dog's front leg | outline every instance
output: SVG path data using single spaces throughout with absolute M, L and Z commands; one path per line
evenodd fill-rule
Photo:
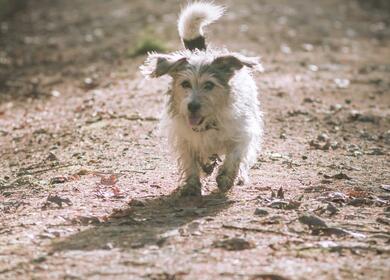
M 182 154 L 181 159 L 182 170 L 185 180 L 185 182 L 181 189 L 180 194 L 183 196 L 201 196 L 201 184 L 199 175 L 200 175 L 198 160 L 196 154 L 192 151 L 188 150 Z
M 221 191 L 225 192 L 229 190 L 234 184 L 234 182 L 238 174 L 241 160 L 243 155 L 242 151 L 240 147 L 236 147 L 226 154 L 226 157 L 223 164 L 219 170 L 218 175 L 216 179 L 218 187 Z

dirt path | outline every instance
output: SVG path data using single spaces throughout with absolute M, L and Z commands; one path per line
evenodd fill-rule
M 262 56 L 266 72 L 257 77 L 267 127 L 263 151 L 252 171 L 252 182 L 246 186 L 237 186 L 226 196 L 218 195 L 213 178 L 205 180 L 202 200 L 178 199 L 172 194 L 177 187 L 177 170 L 166 144 L 157 131 L 167 80 L 144 82 L 137 69 L 146 57 L 129 55 L 145 33 L 155 36 L 173 50 L 180 46 L 175 26 L 180 1 L 97 0 L 45 1 L 29 6 L 12 19 L 1 23 L 0 58 L 0 279 L 388 279 L 390 248 L 390 188 L 389 155 L 390 133 L 390 79 L 389 14 L 387 10 L 354 1 L 263 0 L 225 1 L 229 8 L 228 15 L 209 30 L 212 43 L 226 45 L 231 49 Z

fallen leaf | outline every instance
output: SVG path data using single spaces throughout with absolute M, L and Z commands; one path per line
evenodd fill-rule
M 124 196 L 124 195 L 117 185 L 115 185 L 111 187 L 112 190 L 114 195 L 113 196 L 117 198 L 125 197 Z
M 106 176 L 101 176 L 101 179 L 100 184 L 103 185 L 115 185 L 117 181 L 117 177 L 113 174 L 112 175 Z

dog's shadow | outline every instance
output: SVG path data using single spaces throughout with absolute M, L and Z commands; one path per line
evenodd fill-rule
M 119 218 L 113 217 L 102 223 L 99 223 L 93 227 L 70 236 L 62 240 L 52 244 L 52 251 L 73 250 L 88 250 L 118 248 L 140 248 L 149 245 L 153 245 L 162 246 L 168 238 L 170 234 L 181 234 L 186 231 L 186 225 L 197 219 L 209 217 L 211 218 L 230 205 L 229 201 L 225 195 L 220 193 L 215 192 L 201 197 L 181 197 L 174 193 L 168 196 L 163 196 L 153 199 L 137 201 L 122 211 L 127 214 Z

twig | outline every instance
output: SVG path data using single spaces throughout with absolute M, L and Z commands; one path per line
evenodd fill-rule
M 357 229 L 353 229 L 354 231 L 367 233 L 374 234 L 384 234 L 388 235 L 389 233 L 390 232 L 382 231 L 371 230 Z M 346 230 L 351 230 L 351 229 L 344 227 L 339 227 Z
M 53 170 L 57 170 L 63 168 L 71 166 L 79 165 L 80 164 L 75 164 L 71 163 L 73 164 L 67 164 L 55 166 L 43 169 L 36 170 L 32 171 L 25 170 L 21 171 L 19 171 L 17 175 L 19 176 L 24 175 L 29 175 L 42 173 Z
M 276 234 L 286 236 L 290 236 L 294 234 L 279 231 L 271 230 L 267 229 L 255 228 L 244 227 L 232 225 L 223 224 L 222 226 L 223 228 L 240 230 L 245 231 L 255 232 L 268 233 Z
M 300 251 L 315 249 L 327 249 L 331 251 L 336 251 L 349 250 L 353 252 L 361 250 L 362 251 L 373 251 L 381 254 L 385 253 L 388 254 L 390 253 L 390 249 L 385 248 L 381 248 L 369 246 L 360 246 L 362 245 L 350 246 L 339 245 L 335 246 L 328 247 L 310 246 L 304 247 L 297 249 Z

